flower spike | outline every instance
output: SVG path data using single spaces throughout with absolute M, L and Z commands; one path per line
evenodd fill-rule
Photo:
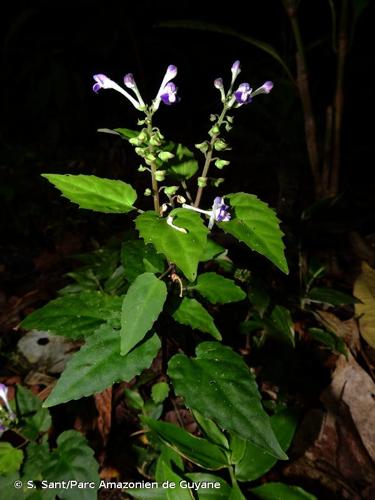
M 177 88 L 174 83 L 170 81 L 175 78 L 177 74 L 177 67 L 173 65 L 169 65 L 163 79 L 158 92 L 153 102 L 152 106 L 154 111 L 158 109 L 161 101 L 166 104 L 169 105 L 176 103 L 179 100 L 177 94 Z
M 139 102 L 131 96 L 128 92 L 115 82 L 103 74 L 97 74 L 93 76 L 96 83 L 93 86 L 93 90 L 96 94 L 101 89 L 112 89 L 117 91 L 126 97 L 133 105 L 138 111 L 142 107 L 142 103 Z

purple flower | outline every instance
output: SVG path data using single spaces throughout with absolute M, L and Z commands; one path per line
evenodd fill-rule
M 215 197 L 214 202 L 212 207 L 212 211 L 209 224 L 208 227 L 210 230 L 212 227 L 214 222 L 226 222 L 230 220 L 231 220 L 231 215 L 229 211 L 229 206 L 224 203 L 224 198 L 220 197 Z
M 260 94 L 269 94 L 271 91 L 273 87 L 273 82 L 271 81 L 266 81 L 263 85 L 255 90 L 252 94 L 252 96 L 254 96 Z
M 96 94 L 101 89 L 112 89 L 117 91 L 126 97 L 133 105 L 136 109 L 140 109 L 144 103 L 137 100 L 115 82 L 103 74 L 97 74 L 93 76 L 96 83 L 93 86 L 93 90 Z
M 176 86 L 173 82 L 169 82 L 164 88 L 164 92 L 160 95 L 160 99 L 162 100 L 164 104 L 169 105 L 176 103 L 178 100 L 177 92 L 177 88 Z
M 131 73 L 129 73 L 125 75 L 124 79 L 124 83 L 127 88 L 135 89 L 133 88 L 136 86 L 133 74 Z
M 223 80 L 222 78 L 218 78 L 214 80 L 214 84 L 215 88 L 220 89 L 224 88 L 223 87 Z
M 236 60 L 233 64 L 231 68 L 232 76 L 232 85 L 241 71 L 240 62 L 239 60 Z
M 245 82 L 246 83 L 241 83 L 238 88 L 234 93 L 235 101 L 240 105 L 249 103 L 252 99 L 251 97 L 252 89 L 249 84 Z

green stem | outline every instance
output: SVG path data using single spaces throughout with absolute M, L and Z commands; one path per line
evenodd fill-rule
M 209 144 L 208 150 L 206 153 L 204 166 L 200 177 L 206 179 L 207 177 L 209 168 L 212 161 L 212 157 L 214 149 L 214 144 L 220 133 L 219 131 L 218 133 L 213 135 Z M 197 192 L 194 204 L 195 207 L 199 207 L 199 206 L 203 192 L 204 186 L 199 186 Z M 227 107 L 225 103 L 223 109 L 216 124 L 219 129 L 225 117 L 227 111 Z
M 150 162 L 151 172 L 152 193 L 153 195 L 154 209 L 157 214 L 160 214 L 160 205 L 159 198 L 158 183 L 156 179 L 155 175 L 157 168 L 155 162 Z M 152 113 L 146 113 L 147 128 L 149 139 L 150 139 L 152 135 Z M 154 153 L 154 147 L 149 144 L 148 149 L 149 153 Z

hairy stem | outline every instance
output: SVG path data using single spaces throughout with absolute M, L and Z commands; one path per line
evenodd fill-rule
M 159 198 L 158 183 L 156 179 L 155 175 L 157 167 L 154 161 L 150 162 L 151 174 L 152 191 L 154 207 L 155 212 L 158 214 L 160 213 L 160 205 Z M 149 139 L 151 138 L 152 134 L 152 113 L 148 114 L 146 119 L 147 123 L 147 128 Z M 154 153 L 154 147 L 149 144 L 148 150 L 150 153 Z

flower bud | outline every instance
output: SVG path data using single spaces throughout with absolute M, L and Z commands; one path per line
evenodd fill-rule
M 209 145 L 206 140 L 204 142 L 196 144 L 195 145 L 196 148 L 203 153 L 206 153 L 208 151 Z
M 146 188 L 144 192 L 144 195 L 147 196 L 151 196 L 152 192 L 150 188 Z
M 167 186 L 169 187 L 165 187 L 164 191 L 167 196 L 172 196 L 178 191 L 179 187 L 180 186 Z
M 230 162 L 226 160 L 219 159 L 215 161 L 215 166 L 220 169 L 221 169 L 226 166 L 230 164 Z
M 127 88 L 135 88 L 136 85 L 135 82 L 133 75 L 134 74 L 128 73 L 124 78 L 124 83 Z
M 138 168 L 139 173 L 140 172 L 143 172 L 147 170 L 147 168 L 142 165 L 141 164 Z
M 217 151 L 223 151 L 227 149 L 228 149 L 228 145 L 223 139 L 219 139 L 214 142 L 214 149 Z
M 157 170 L 155 173 L 155 179 L 159 182 L 164 181 L 166 172 L 165 170 Z
M 169 152 L 165 151 L 161 151 L 158 155 L 159 159 L 161 159 L 163 161 L 167 161 L 175 156 L 175 155 Z
M 207 185 L 207 178 L 205 177 L 198 177 L 197 182 L 199 187 L 206 187 Z

